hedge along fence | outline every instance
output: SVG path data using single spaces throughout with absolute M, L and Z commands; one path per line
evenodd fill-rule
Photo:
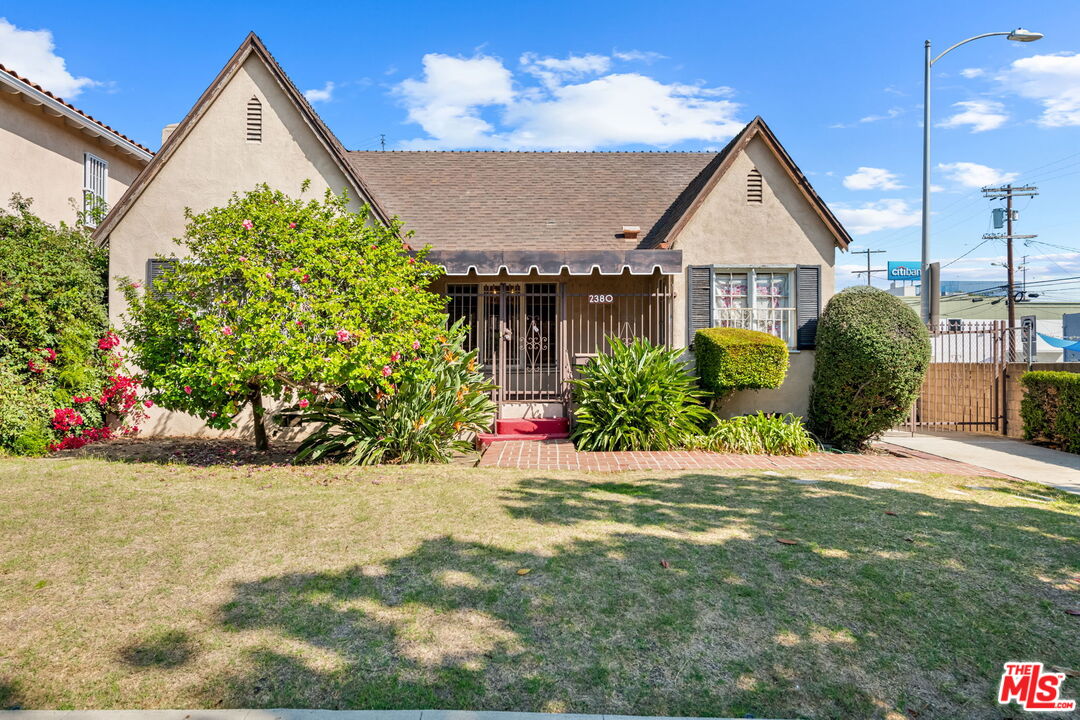
M 1019 381 L 1026 392 L 1020 406 L 1024 425 L 1024 438 L 1030 440 L 1045 439 L 1069 452 L 1080 453 L 1080 373 L 1045 371 L 1032 371 L 1024 374 Z
M 789 348 L 783 340 L 767 333 L 747 329 L 719 327 L 697 330 L 693 348 L 700 384 L 716 394 L 720 400 L 739 390 L 780 388 L 785 378 L 789 363 Z

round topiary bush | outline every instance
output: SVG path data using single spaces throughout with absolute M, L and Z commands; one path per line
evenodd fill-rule
M 897 297 L 872 287 L 853 287 L 835 295 L 826 306 L 817 329 L 815 366 L 808 413 L 808 427 L 824 442 L 843 450 L 858 450 L 866 447 L 870 441 L 905 418 L 918 394 L 930 361 L 930 346 L 928 330 L 915 313 Z

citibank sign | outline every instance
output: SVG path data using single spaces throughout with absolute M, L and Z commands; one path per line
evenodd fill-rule
M 909 281 L 921 280 L 921 263 L 917 261 L 889 261 L 887 264 L 887 276 L 888 280 Z

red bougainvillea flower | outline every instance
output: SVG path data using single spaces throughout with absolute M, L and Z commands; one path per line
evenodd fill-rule
M 297 226 L 298 225 L 294 222 L 290 222 L 288 226 L 289 226 L 290 229 L 295 229 Z
M 383 377 L 388 377 L 392 374 L 392 370 L 390 366 L 386 365 L 388 366 L 383 366 L 381 373 L 382 373 Z
M 416 261 L 415 258 L 411 257 L 408 258 L 408 263 L 411 264 L 415 264 Z
M 390 359 L 391 362 L 398 362 L 401 358 L 401 353 L 399 352 L 395 352 L 391 354 Z
M 310 281 L 310 277 L 307 273 L 302 277 L 301 282 L 303 283 L 307 283 Z
M 307 408 L 310 404 L 308 400 L 306 399 L 301 399 L 298 404 L 300 408 Z
M 221 332 L 223 335 L 230 336 L 233 334 L 233 329 L 229 326 L 224 326 L 221 328 Z
M 412 349 L 415 350 L 419 350 L 421 346 L 421 345 L 420 341 L 414 340 L 411 345 Z
M 77 404 L 82 404 L 90 402 L 94 399 L 90 396 L 74 396 L 72 399 L 73 402 Z
M 149 399 L 144 399 L 143 404 L 146 408 L 150 408 L 154 405 L 153 401 Z
M 183 389 L 185 393 L 189 395 L 192 393 L 192 389 L 190 385 L 185 385 Z
M 302 320 L 298 320 L 297 319 L 296 324 L 298 327 L 303 327 L 304 324 Z
M 349 341 L 352 337 L 351 333 L 346 330 L 337 330 L 336 336 L 338 341 L 344 343 Z
M 250 219 L 246 219 L 241 223 L 244 228 L 248 230 L 252 230 L 254 226 L 252 221 Z
M 101 350 L 108 350 L 120 344 L 120 339 L 114 332 L 110 331 L 98 341 L 98 348 Z
M 57 357 L 56 351 L 52 348 L 41 348 L 37 350 L 44 355 L 44 360 L 48 362 L 54 362 Z
M 28 361 L 27 365 L 29 370 L 34 373 L 42 373 L 45 367 L 37 365 L 34 361 Z

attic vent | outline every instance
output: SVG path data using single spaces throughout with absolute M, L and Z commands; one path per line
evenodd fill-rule
M 247 102 L 246 133 L 246 141 L 258 143 L 262 141 L 262 117 L 261 102 L 254 96 Z
M 761 204 L 763 201 L 763 182 L 761 173 L 755 168 L 747 174 L 747 202 L 751 204 Z

